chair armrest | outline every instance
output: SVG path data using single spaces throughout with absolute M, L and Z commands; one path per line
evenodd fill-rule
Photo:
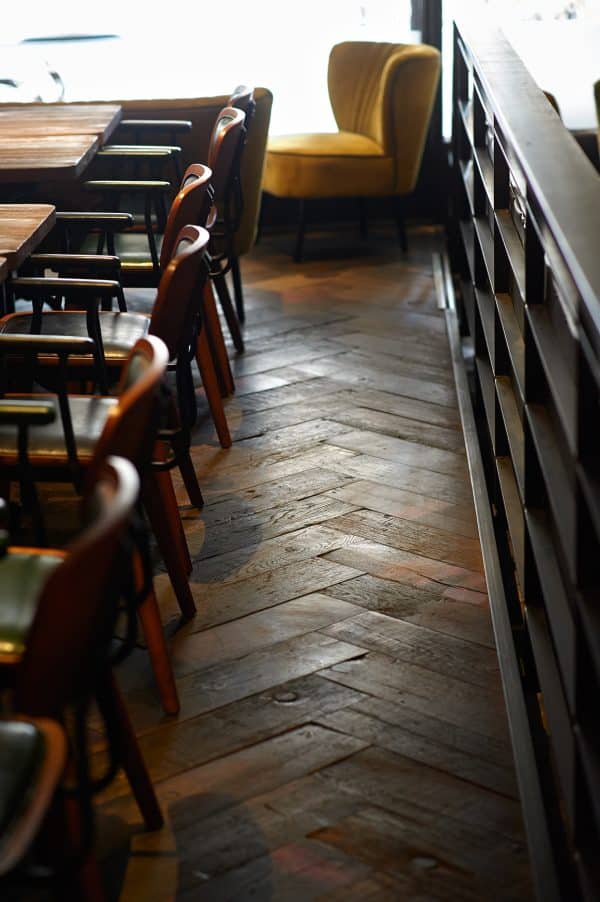
M 140 133 L 151 135 L 168 131 L 174 134 L 191 132 L 192 126 L 191 120 L 137 120 L 122 120 L 119 124 L 119 128 L 136 130 Z
M 91 304 L 96 307 L 101 299 L 111 299 L 119 296 L 120 288 L 119 282 L 111 280 L 72 278 L 28 277 L 20 277 L 12 280 L 10 284 L 15 297 L 30 300 L 43 300 L 50 296 L 61 296 L 83 302 L 86 308 Z
M 161 194 L 171 191 L 171 184 L 169 181 L 157 180 L 121 180 L 107 179 L 105 180 L 91 180 L 83 182 L 83 186 L 86 190 L 100 192 L 138 192 L 148 194 Z
M 44 400 L 6 399 L 0 398 L 0 425 L 43 425 L 52 422 L 56 419 L 56 405 L 52 399 Z
M 116 232 L 123 231 L 133 226 L 134 222 L 134 218 L 132 214 L 124 212 L 60 211 L 56 213 L 56 222 L 66 225 L 79 226 L 84 226 L 90 229 L 100 229 L 107 232 L 111 231 Z
M 95 346 L 93 339 L 87 336 L 76 337 L 48 334 L 41 335 L 28 333 L 0 333 L 0 356 L 7 353 L 29 351 L 37 353 L 55 353 L 61 356 L 67 356 L 71 354 L 93 354 Z M 0 399 L 4 403 L 4 399 Z
M 120 258 L 116 256 L 91 254 L 70 254 L 49 253 L 45 254 L 32 254 L 26 262 L 27 270 L 31 269 L 33 274 L 49 269 L 57 273 L 62 277 L 83 277 L 87 276 L 96 279 L 118 280 L 121 268 Z
M 147 145 L 139 144 L 133 145 L 116 144 L 112 145 L 106 145 L 96 153 L 95 159 L 101 158 L 122 159 L 169 159 L 174 156 L 181 153 L 181 148 L 174 145 Z

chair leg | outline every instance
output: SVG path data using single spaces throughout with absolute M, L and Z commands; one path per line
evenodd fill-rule
M 196 358 L 210 410 L 220 443 L 223 448 L 231 447 L 232 442 L 227 421 L 217 378 L 205 328 L 201 327 L 197 337 L 196 346 Z
M 367 213 L 366 200 L 363 196 L 358 198 L 359 225 L 360 237 L 364 240 L 366 240 L 368 236 L 368 226 Z
M 162 706 L 166 714 L 173 715 L 178 713 L 180 709 L 178 694 L 168 649 L 161 620 L 160 613 L 154 589 L 152 588 L 137 610 L 147 646 L 161 701 Z
M 402 197 L 397 197 L 396 202 L 396 220 L 400 245 L 403 252 L 406 253 L 408 249 L 407 235 L 405 226 L 404 209 L 404 202 Z
M 195 469 L 188 448 L 185 448 L 177 452 L 177 456 L 178 466 L 191 504 L 198 509 L 204 508 L 204 500 Z
M 224 340 L 214 298 L 212 284 L 210 280 L 205 285 L 202 301 L 202 323 L 207 332 L 207 336 L 222 395 L 226 397 L 236 391 L 226 346 Z
M 146 827 L 150 830 L 157 830 L 163 826 L 164 820 L 156 794 L 145 764 L 130 718 L 114 676 L 111 671 L 106 677 L 105 684 L 102 688 L 102 692 L 108 704 L 112 706 L 119 732 L 120 746 L 120 758 Z
M 231 270 L 233 282 L 235 303 L 238 319 L 240 323 L 245 323 L 245 311 L 241 275 L 239 259 L 237 255 L 232 255 L 231 260 Z
M 189 553 L 185 554 L 179 533 L 183 531 L 169 473 L 150 470 L 143 486 L 143 502 L 182 613 L 187 618 L 192 618 L 197 611 L 188 580 L 190 558 Z M 187 551 L 187 542 L 184 547 Z
M 300 199 L 299 204 L 299 213 L 295 247 L 293 258 L 295 262 L 299 263 L 302 262 L 304 241 L 306 224 L 306 207 L 304 199 Z
M 212 276 L 215 286 L 218 298 L 226 320 L 235 349 L 240 353 L 244 353 L 244 343 L 240 328 L 239 322 L 231 300 L 225 276 L 220 272 Z

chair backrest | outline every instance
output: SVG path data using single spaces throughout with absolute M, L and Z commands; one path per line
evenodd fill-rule
M 192 339 L 192 329 L 199 306 L 205 279 L 208 274 L 208 266 L 206 256 L 209 238 L 208 232 L 200 226 L 189 225 L 180 230 L 175 242 L 173 255 L 161 275 L 150 323 L 150 334 L 160 337 L 167 346 L 171 360 L 186 350 Z
M 169 360 L 168 350 L 164 342 L 155 336 L 148 336 L 138 340 L 132 348 L 122 372 L 118 390 L 118 403 L 110 410 L 105 424 L 94 450 L 94 455 L 86 473 L 86 487 L 97 479 L 97 473 L 109 455 L 118 455 L 132 462 L 141 477 L 151 459 L 159 421 L 160 388 Z
M 600 79 L 594 83 L 593 88 L 596 110 L 598 128 L 597 132 L 598 146 L 600 150 Z
M 254 88 L 246 85 L 238 85 L 234 90 L 228 99 L 227 106 L 233 108 L 239 109 L 243 111 L 245 115 L 245 128 L 248 133 L 250 125 L 256 109 L 256 102 L 254 96 Z
M 165 268 L 172 256 L 180 229 L 189 224 L 205 227 L 211 210 L 214 192 L 211 185 L 212 171 L 208 166 L 200 164 L 190 164 L 184 173 L 178 193 L 171 204 L 164 232 L 160 256 L 160 266 L 161 272 Z
M 90 697 L 99 668 L 106 664 L 120 595 L 125 548 L 120 544 L 139 493 L 139 479 L 132 464 L 123 458 L 109 457 L 98 471 L 97 478 L 86 498 L 88 509 L 93 509 L 89 525 L 68 549 L 64 561 L 52 571 L 42 590 L 33 624 L 28 635 L 25 653 L 17 669 L 15 688 L 15 709 L 26 715 L 60 718 L 66 707 L 81 703 Z
M 220 203 L 226 200 L 227 193 L 230 189 L 233 169 L 239 147 L 244 138 L 245 113 L 240 109 L 232 107 L 224 107 L 217 116 L 210 137 L 207 162 L 213 173 L 212 183 L 215 194 L 215 202 Z
M 403 194 L 412 191 L 416 183 L 439 80 L 440 66 L 440 52 L 429 45 L 407 45 L 378 42 L 344 42 L 334 46 L 330 52 L 328 68 L 328 87 L 332 108 L 340 130 L 359 133 L 369 137 L 380 145 L 386 155 L 394 158 L 396 167 L 395 184 L 396 193 Z

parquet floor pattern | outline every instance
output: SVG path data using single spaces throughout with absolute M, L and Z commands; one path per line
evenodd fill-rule
M 435 307 L 431 254 L 436 235 L 422 229 L 412 234 L 410 253 L 403 259 L 392 236 L 372 237 L 367 244 L 330 235 L 331 247 L 299 266 L 292 263 L 285 240 L 266 237 L 243 263 L 247 305 L 246 353 L 233 361 L 237 391 L 226 407 L 235 443 L 229 451 L 220 450 L 210 423 L 199 424 L 192 450 L 207 504 L 201 513 L 190 507 L 180 484 L 177 489 L 194 564 L 192 577 L 198 615 L 182 627 L 165 574 L 156 578 L 183 706 L 178 718 L 162 717 L 145 652 L 136 652 L 119 673 L 143 750 L 170 824 L 161 834 L 145 835 L 125 781 L 119 778 L 103 798 L 99 829 L 109 856 L 126 835 L 132 849 L 121 900 L 316 900 L 529 900 L 528 862 L 443 315 Z

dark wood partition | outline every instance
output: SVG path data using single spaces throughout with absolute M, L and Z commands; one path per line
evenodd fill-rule
M 455 25 L 453 124 L 453 184 L 449 242 L 462 331 L 463 362 L 466 367 L 484 479 L 474 484 L 495 630 L 538 899 L 599 899 L 600 891 L 600 177 L 561 122 L 501 32 Z

